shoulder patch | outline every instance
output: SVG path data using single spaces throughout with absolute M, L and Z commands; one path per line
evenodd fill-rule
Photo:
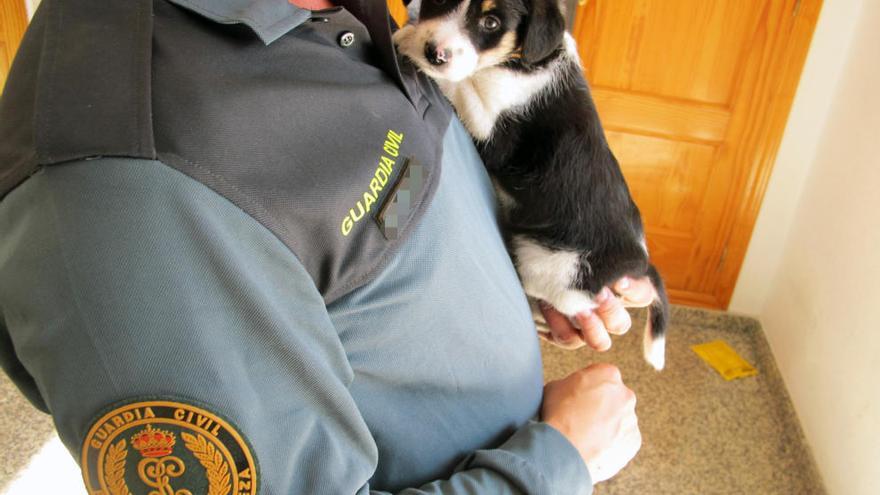
M 85 438 L 81 456 L 81 466 L 85 485 L 90 495 L 139 495 L 156 494 L 257 495 L 257 466 L 248 444 L 230 423 L 212 412 L 183 402 L 158 400 L 127 403 L 113 409 L 95 421 Z

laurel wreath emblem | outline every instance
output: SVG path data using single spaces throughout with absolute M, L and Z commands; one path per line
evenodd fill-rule
M 208 495 L 228 495 L 231 490 L 229 464 L 224 460 L 220 451 L 202 435 L 193 435 L 182 431 L 181 435 L 186 446 L 198 460 L 205 469 L 209 486 Z M 125 438 L 117 443 L 109 446 L 105 459 L 104 469 L 107 488 L 110 495 L 132 495 L 125 481 L 125 468 L 128 451 Z
M 125 439 L 121 439 L 117 444 L 109 446 L 105 459 L 104 471 L 108 489 L 111 495 L 131 495 L 124 478 L 126 458 L 128 453 Z
M 231 490 L 229 466 L 221 454 L 212 443 L 208 442 L 203 435 L 193 435 L 185 432 L 181 432 L 181 437 L 184 441 L 186 446 L 199 461 L 206 471 L 209 484 L 209 490 L 207 495 L 228 495 Z

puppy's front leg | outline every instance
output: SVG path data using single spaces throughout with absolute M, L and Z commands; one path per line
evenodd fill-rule
M 515 259 L 515 264 L 526 294 L 536 299 L 544 300 L 560 312 L 570 317 L 580 313 L 589 313 L 598 307 L 591 294 L 577 288 L 576 282 L 580 273 L 581 254 L 575 251 L 555 249 L 548 247 L 529 237 L 518 235 L 511 240 Z

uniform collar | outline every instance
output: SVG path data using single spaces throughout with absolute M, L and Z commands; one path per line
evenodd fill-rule
M 169 1 L 216 22 L 224 24 L 243 24 L 251 28 L 264 43 L 268 45 L 307 20 L 311 15 L 310 11 L 294 6 L 286 0 L 169 0 Z
M 242 24 L 248 26 L 267 46 L 276 40 L 309 19 L 312 15 L 311 11 L 294 6 L 286 0 L 168 0 L 171 2 L 194 12 L 206 18 L 222 24 Z M 347 9 L 365 25 L 378 52 L 385 72 L 391 76 L 412 102 L 413 94 L 401 75 L 400 68 L 391 36 L 391 20 L 385 0 L 337 0 L 336 3 Z

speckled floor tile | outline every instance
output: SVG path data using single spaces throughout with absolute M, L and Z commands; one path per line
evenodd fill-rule
M 4 373 L 0 372 L 0 440 L 0 488 L 0 493 L 4 493 L 6 487 L 28 463 L 33 456 L 44 446 L 54 433 L 54 427 L 50 417 L 36 410 L 19 392 Z
M 615 478 L 596 487 L 595 494 L 704 495 L 805 495 L 826 493 L 769 348 L 757 321 L 724 313 L 674 307 L 668 336 L 666 369 L 658 374 L 641 357 L 641 330 L 645 322 L 641 313 L 634 318 L 633 331 L 615 339 L 609 353 L 600 354 L 586 350 L 566 351 L 544 343 L 545 376 L 548 380 L 561 377 L 592 362 L 611 362 L 620 367 L 624 380 L 638 395 L 637 411 L 643 435 L 643 448 L 632 463 Z M 727 382 L 696 355 L 689 346 L 722 338 L 760 371 L 758 376 Z

